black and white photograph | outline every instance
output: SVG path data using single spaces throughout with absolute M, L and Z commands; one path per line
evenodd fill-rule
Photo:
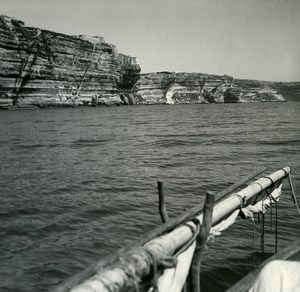
M 300 0 L 0 0 L 0 292 L 300 292 Z

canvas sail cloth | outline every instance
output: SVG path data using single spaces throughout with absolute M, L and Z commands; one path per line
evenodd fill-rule
M 166 269 L 158 281 L 158 292 L 181 292 L 185 283 L 189 270 L 195 249 L 196 243 L 194 242 L 188 249 L 177 257 L 177 264 L 174 268 Z M 274 189 L 270 196 L 263 200 L 258 202 L 254 205 L 249 205 L 243 208 L 235 210 L 232 214 L 218 224 L 212 227 L 210 231 L 209 239 L 212 239 L 214 236 L 221 235 L 221 232 L 225 230 L 233 224 L 236 220 L 239 214 L 243 214 L 243 218 L 253 218 L 254 214 L 265 213 L 271 206 L 273 204 L 278 201 L 282 192 L 282 183 L 275 189 Z M 266 291 L 268 290 L 251 290 L 251 292 Z M 148 291 L 151 292 L 151 289 Z
M 300 291 L 300 262 L 296 261 L 273 260 L 266 265 L 260 272 L 254 284 L 250 289 L 249 292 L 296 292 Z

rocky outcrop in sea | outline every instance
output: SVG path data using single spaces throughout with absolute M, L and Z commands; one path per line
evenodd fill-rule
M 66 35 L 36 28 L 26 27 L 23 22 L 7 16 L 0 16 L 0 97 L 2 104 L 6 101 L 8 105 L 12 103 L 19 106 L 34 105 L 41 107 L 56 106 L 101 105 L 110 105 L 131 104 L 136 103 L 131 92 L 133 86 L 139 78 L 140 68 L 135 57 L 120 54 L 114 45 L 106 43 L 103 37 L 82 35 L 76 36 Z

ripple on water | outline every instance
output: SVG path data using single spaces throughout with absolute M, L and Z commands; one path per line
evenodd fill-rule
M 47 291 L 56 284 L 161 224 L 158 212 L 157 180 L 163 181 L 169 215 L 173 218 L 197 204 L 201 205 L 208 190 L 217 193 L 263 165 L 270 165 L 270 172 L 287 164 L 293 169 L 294 189 L 300 189 L 299 139 L 300 103 L 273 104 L 197 105 L 108 108 L 102 108 L 100 116 L 98 110 L 88 109 L 69 109 L 22 112 L 12 112 L 8 115 L 0 115 L 0 157 L 1 163 L 0 246 L 1 252 L 0 291 Z M 202 267 L 202 286 L 209 291 L 219 291 L 229 286 L 251 268 L 253 252 L 259 259 L 259 233 L 256 238 L 256 250 L 252 251 L 252 223 L 247 221 L 234 226 L 215 239 L 204 256 Z M 279 243 L 281 247 L 300 237 L 299 222 L 296 218 L 296 211 L 285 191 L 279 203 Z M 266 239 L 267 251 L 272 251 L 274 234 L 268 231 Z

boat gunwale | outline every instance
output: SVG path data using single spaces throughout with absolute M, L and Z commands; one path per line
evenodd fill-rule
M 225 291 L 228 292 L 241 292 L 248 291 L 253 285 L 258 275 L 263 268 L 269 263 L 274 260 L 287 260 L 291 258 L 293 256 L 300 252 L 300 239 L 293 242 L 293 243 L 272 256 L 263 262 L 257 267 L 255 268 L 251 271 L 244 277 L 235 284 Z

